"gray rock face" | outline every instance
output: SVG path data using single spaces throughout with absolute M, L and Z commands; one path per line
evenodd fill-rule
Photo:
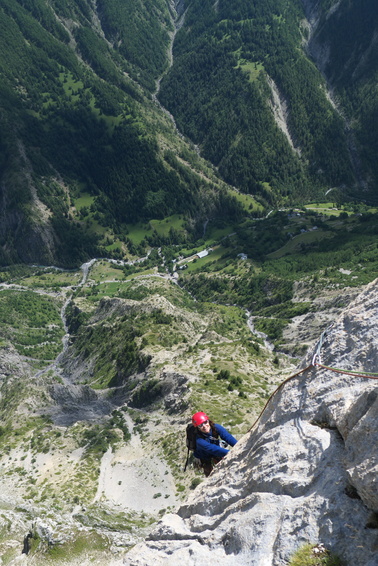
M 208 479 L 201 484 L 175 514 L 165 515 L 147 541 L 133 548 L 123 563 L 132 566 L 176 564 L 202 566 L 217 562 L 223 566 L 286 566 L 293 553 L 306 542 L 323 544 L 338 555 L 346 565 L 378 566 L 378 479 L 378 380 L 337 372 L 319 366 L 310 366 L 314 358 L 309 357 L 301 367 L 311 367 L 281 387 L 272 398 L 260 419 L 249 433 L 243 437 Z M 378 372 L 378 281 L 374 281 L 347 309 L 321 339 L 316 350 L 315 363 L 349 372 Z

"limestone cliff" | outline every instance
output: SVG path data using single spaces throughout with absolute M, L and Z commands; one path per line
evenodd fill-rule
M 311 364 L 314 360 L 321 365 L 353 372 L 378 372 L 378 338 L 376 330 L 378 318 L 378 280 L 375 280 L 348 308 L 321 339 L 315 352 L 318 356 L 303 361 L 302 368 L 311 367 L 280 388 L 271 400 L 255 427 L 245 435 L 213 474 L 195 490 L 187 502 L 173 514 L 166 515 L 146 541 L 134 547 L 123 563 L 131 566 L 154 565 L 201 565 L 217 562 L 223 566 L 286 566 L 294 552 L 306 542 L 322 543 L 340 557 L 345 565 L 376 566 L 378 545 L 377 521 L 378 503 L 377 477 L 378 461 L 378 384 L 376 380 L 349 374 L 343 374 Z

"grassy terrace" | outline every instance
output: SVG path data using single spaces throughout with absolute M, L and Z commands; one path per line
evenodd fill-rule
M 332 232 L 323 231 L 311 229 L 311 230 L 297 235 L 292 238 L 288 243 L 278 250 L 267 255 L 267 258 L 272 259 L 278 259 L 285 256 L 294 254 L 300 252 L 304 246 L 319 242 L 327 238 L 332 238 L 333 234 Z
M 62 299 L 36 293 L 32 291 L 18 291 L 6 289 L 0 292 L 0 335 L 4 343 L 9 341 L 21 355 L 42 361 L 50 361 L 56 358 L 61 350 L 61 340 L 64 334 L 64 330 L 60 314 L 60 310 L 62 306 Z
M 48 290 L 58 290 L 76 286 L 80 283 L 82 276 L 81 272 L 75 270 L 71 272 L 47 269 L 38 271 L 32 275 L 17 279 L 13 282 L 29 288 L 36 288 Z

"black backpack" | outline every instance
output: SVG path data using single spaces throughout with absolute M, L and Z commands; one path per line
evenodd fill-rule
M 190 451 L 194 451 L 196 448 L 197 428 L 191 423 L 187 425 L 186 430 L 186 445 L 188 449 L 187 457 L 184 469 L 184 473 L 185 472 L 188 464 Z
M 189 451 L 194 451 L 196 448 L 197 428 L 191 423 L 187 425 L 186 430 L 186 445 Z

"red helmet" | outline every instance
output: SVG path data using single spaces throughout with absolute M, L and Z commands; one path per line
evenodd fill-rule
M 195 427 L 197 427 L 203 423 L 209 420 L 209 417 L 203 412 L 196 412 L 192 417 L 192 422 Z

